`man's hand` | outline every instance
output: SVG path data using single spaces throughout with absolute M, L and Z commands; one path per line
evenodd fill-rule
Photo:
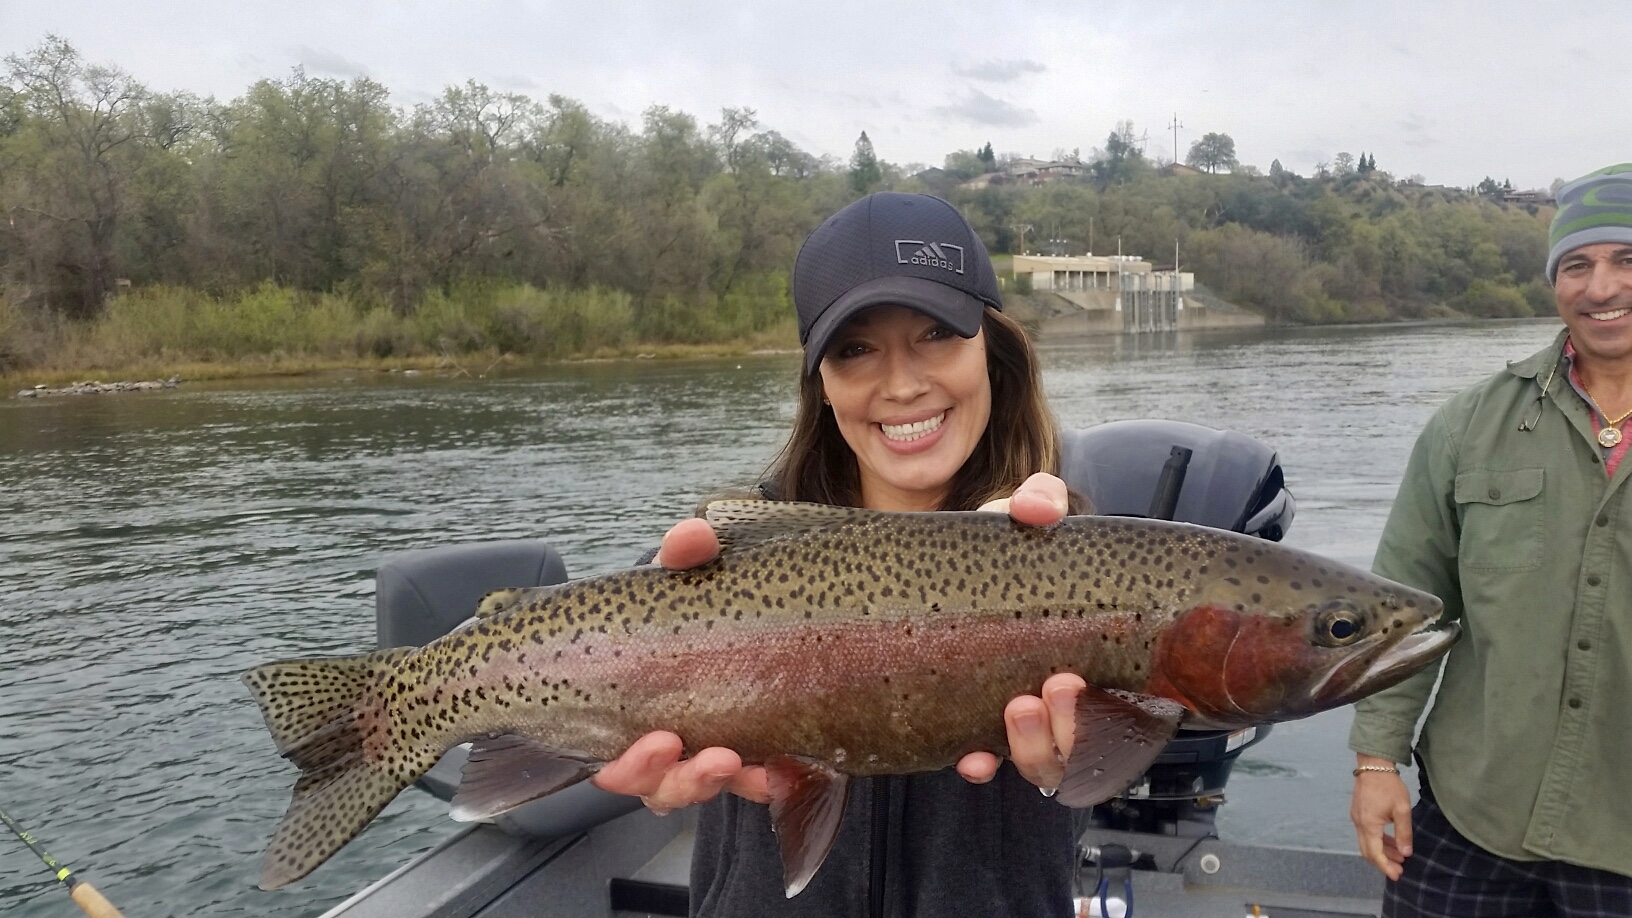
M 704 749 L 685 761 L 679 736 L 660 730 L 643 737 L 596 775 L 594 783 L 607 791 L 640 796 L 652 811 L 662 813 L 707 800 L 725 789 L 756 802 L 769 802 L 769 793 L 763 767 L 744 767 L 735 751 L 716 747 Z M 1044 683 L 1041 697 L 1026 695 L 1011 700 L 1004 713 L 1012 761 L 1024 777 L 1043 788 L 1055 789 L 1063 778 L 1065 753 L 1070 749 L 1075 723 L 1075 697 L 1085 683 L 1075 674 L 1057 674 Z M 1040 472 L 1030 477 L 1008 498 L 987 503 L 980 510 L 1010 513 L 1017 522 L 1036 526 L 1054 525 L 1064 518 L 1068 506 L 1067 489 L 1061 478 Z M 677 523 L 664 536 L 655 562 L 671 570 L 684 570 L 710 562 L 721 551 L 714 531 L 705 520 L 693 518 Z M 959 773 L 974 784 L 990 781 L 998 769 L 999 757 L 986 751 L 965 755 L 956 766 Z
M 1351 818 L 1356 828 L 1361 855 L 1380 870 L 1391 881 L 1398 880 L 1403 871 L 1403 862 L 1412 854 L 1412 827 L 1409 794 L 1405 783 L 1397 773 L 1365 771 L 1356 776 L 1351 808 Z M 1394 762 L 1374 756 L 1357 755 L 1357 765 L 1394 766 Z M 1383 830 L 1392 823 L 1395 832 L 1391 835 Z

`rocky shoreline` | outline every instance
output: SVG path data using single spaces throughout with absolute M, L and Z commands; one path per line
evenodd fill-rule
M 109 394 L 136 391 L 151 391 L 176 388 L 180 382 L 180 376 L 172 376 L 166 380 L 128 381 L 105 383 L 98 381 L 78 381 L 62 387 L 54 387 L 39 385 L 18 392 L 16 398 L 52 397 L 57 396 Z

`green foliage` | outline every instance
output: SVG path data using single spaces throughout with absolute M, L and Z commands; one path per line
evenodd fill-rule
M 30 365 L 70 348 L 96 355 L 439 355 L 474 350 L 555 356 L 655 343 L 791 337 L 786 273 L 803 238 L 823 218 L 866 192 L 895 186 L 901 170 L 880 160 L 863 132 L 848 163 L 806 153 L 744 108 L 726 108 L 713 123 L 658 105 L 633 126 L 600 120 L 576 101 L 552 94 L 541 101 L 468 82 L 408 110 L 392 106 L 386 87 L 366 79 L 333 81 L 301 72 L 257 82 L 228 102 L 150 91 L 116 68 L 86 63 L 68 43 L 50 36 L 34 50 L 5 58 L 0 104 L 0 367 Z M 1286 323 L 1414 316 L 1455 309 L 1486 316 L 1550 312 L 1552 297 L 1541 276 L 1549 211 L 1500 204 L 1506 183 L 1481 182 L 1482 196 L 1393 182 L 1369 154 L 1342 156 L 1308 180 L 1272 163 L 1267 178 L 1239 169 L 1228 134 L 1207 134 L 1191 152 L 1215 176 L 1157 176 L 1130 121 L 1121 121 L 1091 158 L 1088 179 L 1028 186 L 998 183 L 946 192 L 996 253 L 1050 239 L 1063 251 L 1125 252 L 1165 262 L 1177 242 L 1182 262 L 1228 297 Z M 945 170 L 957 181 L 999 171 L 992 144 L 948 155 Z
M 1194 142 L 1190 148 L 1186 160 L 1187 164 L 1210 173 L 1216 173 L 1221 170 L 1232 171 L 1239 166 L 1235 151 L 1235 143 L 1228 134 L 1208 133 Z
M 1467 288 L 1455 301 L 1455 307 L 1460 311 L 1470 315 L 1489 318 L 1526 317 L 1536 314 L 1523 292 L 1511 286 L 1481 278 L 1472 281 Z
M 850 162 L 849 179 L 851 189 L 858 196 L 865 195 L 876 189 L 883 177 L 881 168 L 873 146 L 864 130 L 857 139 Z

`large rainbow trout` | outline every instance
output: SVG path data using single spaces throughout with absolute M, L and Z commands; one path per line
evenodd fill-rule
M 707 509 L 723 545 L 720 559 L 690 571 L 639 568 L 542 588 L 502 591 L 485 598 L 474 622 L 427 645 L 351 657 L 269 663 L 244 674 L 281 753 L 302 769 L 290 806 L 271 842 L 260 881 L 264 889 L 284 886 L 318 867 L 455 744 L 474 742 L 452 810 L 456 819 L 485 819 L 580 781 L 650 730 L 673 730 L 693 749 L 723 745 L 766 767 L 790 897 L 815 875 L 837 831 L 850 777 L 941 770 L 973 750 L 1007 752 L 1002 711 L 1013 696 L 1036 691 L 1050 674 L 1070 671 L 1087 680 L 1058 801 L 1077 808 L 1110 799 L 1142 775 L 1180 725 L 1229 728 L 1298 718 L 1350 702 L 1395 683 L 1445 654 L 1458 633 L 1455 623 L 1438 628 L 1437 598 L 1313 555 L 1242 535 L 1183 524 L 1111 517 L 1073 517 L 1054 527 L 1031 528 L 994 513 L 888 513 L 796 503 L 722 500 Z

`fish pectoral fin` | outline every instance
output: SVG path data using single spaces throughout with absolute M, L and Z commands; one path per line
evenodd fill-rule
M 1080 808 L 1102 803 L 1131 786 L 1154 762 L 1178 728 L 1186 710 L 1178 703 L 1159 697 L 1103 689 L 1090 685 L 1078 695 L 1076 706 L 1075 741 L 1067 760 L 1064 778 L 1055 799 L 1068 806 Z
M 803 890 L 822 864 L 834 843 L 845 809 L 850 778 L 822 761 L 806 757 L 781 755 L 770 758 L 764 765 L 771 797 L 770 810 L 773 828 L 778 840 L 784 868 L 785 895 L 790 899 Z
M 450 810 L 450 817 L 457 821 L 468 822 L 488 819 L 577 783 L 597 772 L 604 763 L 598 760 L 557 750 L 531 738 L 515 734 L 502 734 L 474 741 Z
M 763 500 L 726 499 L 709 502 L 704 512 L 705 518 L 713 528 L 720 543 L 722 553 L 759 543 L 798 535 L 804 533 L 867 520 L 879 515 L 877 511 L 820 504 Z

